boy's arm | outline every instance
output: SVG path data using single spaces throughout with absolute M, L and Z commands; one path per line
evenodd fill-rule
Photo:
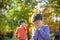
M 38 31 L 36 29 L 36 33 L 33 28 L 32 33 L 32 40 L 38 40 Z
M 18 36 L 19 28 L 17 28 L 15 32 L 15 36 Z
M 28 25 L 26 25 L 24 26 L 25 32 L 28 28 Z
M 50 32 L 49 31 L 49 27 L 47 25 L 43 30 L 42 27 L 39 31 L 40 35 L 45 39 L 48 40 L 46 39 L 50 40 L 50 35 L 49 37 Z

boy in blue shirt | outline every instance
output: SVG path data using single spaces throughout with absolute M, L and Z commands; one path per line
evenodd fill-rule
M 50 32 L 49 31 L 49 27 L 48 26 L 43 24 L 42 17 L 42 15 L 37 13 L 35 14 L 33 14 L 32 17 L 32 21 L 35 27 L 32 29 L 32 40 L 50 40 L 50 35 L 49 37 Z

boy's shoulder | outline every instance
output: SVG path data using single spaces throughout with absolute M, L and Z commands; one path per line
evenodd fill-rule
M 17 27 L 17 29 L 20 29 L 20 27 Z
M 34 27 L 33 26 L 32 31 L 35 31 L 37 29 Z
M 48 25 L 43 25 L 44 27 L 48 27 Z
M 47 25 L 43 25 L 42 29 L 43 28 L 49 28 L 49 26 Z

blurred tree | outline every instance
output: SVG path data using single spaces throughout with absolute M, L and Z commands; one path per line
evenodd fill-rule
M 30 24 L 29 19 L 30 16 L 29 15 L 30 12 L 32 12 L 32 10 L 29 3 L 30 1 L 27 0 L 26 2 L 22 2 L 21 0 L 16 0 L 12 1 L 14 0 L 9 0 L 9 1 L 5 3 L 7 4 L 1 4 L 4 6 L 1 8 L 5 9 L 6 13 L 5 14 L 1 13 L 0 14 L 0 23 L 1 21 L 0 26 L 0 30 L 1 28 L 0 33 L 4 34 L 2 33 L 5 32 L 5 33 L 13 30 L 13 32 L 16 28 L 17 26 L 18 28 L 18 20 L 24 19 L 28 24 Z M 12 30 L 6 31 L 8 30 L 2 31 L 5 27 L 6 30 L 6 24 L 9 28 L 10 29 Z M 3 3 L 4 3 L 4 2 L 3 1 Z M 29 5 L 29 6 L 28 7 L 28 5 Z M 1 9 L 0 8 L 0 10 L 1 10 Z M 2 17 L 3 17 L 3 18 L 2 19 Z M 30 26 L 29 25 L 29 27 L 30 27 Z M 8 28 L 7 27 L 7 29 L 8 29 Z M 29 30 L 28 31 L 29 33 Z
M 59 14 L 60 16 L 60 11 L 59 13 L 60 9 L 59 0 L 48 0 L 47 4 L 46 2 L 47 5 L 45 7 L 47 8 L 43 11 L 44 15 L 43 13 L 43 19 L 46 25 L 47 23 L 50 27 L 51 31 L 54 31 L 55 30 L 57 25 L 59 26 L 59 22 L 60 24 L 59 20 L 58 22 L 55 21 L 54 23 L 55 18 L 54 20 L 54 17 L 58 18 L 56 17 L 60 17 Z M 48 21 L 45 21 L 46 20 Z M 54 28 L 53 29 L 53 27 L 54 27 Z
M 59 0 L 47 0 L 47 2 L 45 0 L 36 1 L 36 0 L 0 0 L 0 27 L 2 30 L 1 31 L 6 27 L 8 29 L 9 26 L 9 30 L 11 28 L 11 30 L 15 30 L 16 27 L 18 27 L 18 20 L 24 19 L 29 24 L 29 28 L 31 26 L 31 23 L 30 23 L 31 20 L 30 20 L 30 18 L 34 9 L 35 5 L 37 5 L 38 2 L 40 2 L 41 3 L 43 1 L 46 3 L 46 5 L 43 5 L 43 7 L 46 7 L 47 8 L 47 11 L 43 11 L 44 14 L 43 14 L 43 17 L 45 24 L 48 24 L 48 25 L 53 26 L 53 25 L 50 25 L 55 23 L 52 21 L 53 20 L 53 18 L 51 18 L 52 15 L 53 17 L 56 16 L 56 17 L 60 17 L 60 4 L 59 4 L 60 2 Z M 3 12 L 1 12 L 2 9 L 4 9 L 4 11 Z M 5 11 L 6 13 L 4 14 Z M 5 26 L 7 25 L 8 27 Z M 48 20 L 46 21 L 46 19 Z M 3 33 L 4 31 L 2 32 Z M 41 6 L 42 7 L 42 6 Z M 56 16 L 57 15 L 57 16 Z M 32 28 L 32 27 L 31 27 Z M 0 32 L 1 33 L 1 32 Z

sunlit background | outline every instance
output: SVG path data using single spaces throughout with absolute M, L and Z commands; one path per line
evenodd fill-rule
M 60 29 L 60 0 L 0 0 L 0 40 L 16 40 L 18 39 L 14 37 L 14 33 L 16 29 L 18 26 L 18 20 L 24 19 L 28 25 L 29 29 L 28 31 L 27 29 L 27 34 L 28 32 L 31 36 L 32 35 L 32 31 L 33 25 L 31 22 L 31 15 L 35 12 L 42 14 L 44 23 L 45 24 L 49 25 L 51 35 L 50 33 L 50 35 L 52 40 L 54 40 L 54 29 L 55 31 L 58 25 Z

